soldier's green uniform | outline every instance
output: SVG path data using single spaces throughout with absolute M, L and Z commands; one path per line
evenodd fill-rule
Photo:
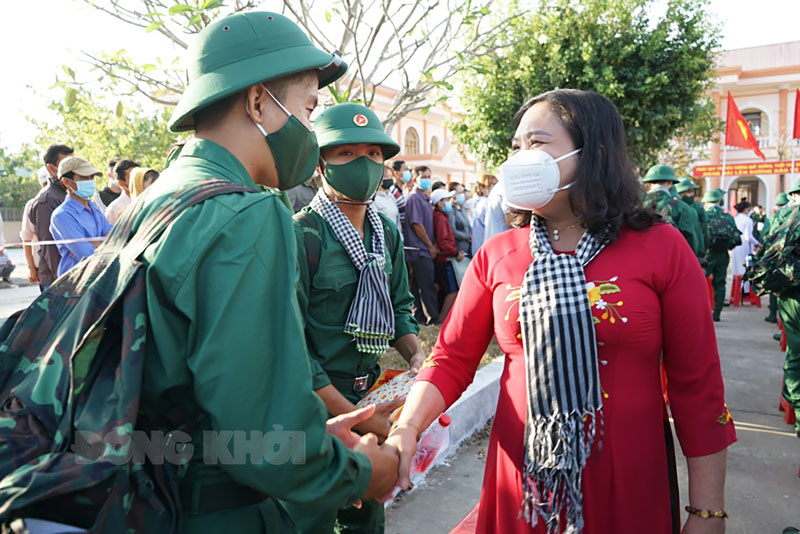
M 769 237 L 772 228 L 777 228 L 776 218 L 781 209 L 789 203 L 789 196 L 782 192 L 775 197 L 774 205 L 779 208 L 772 217 L 766 219 L 765 222 L 761 240 L 766 241 Z M 769 295 L 768 315 L 765 319 L 766 322 L 777 323 L 777 298 L 772 292 Z
M 680 231 L 697 257 L 701 258 L 705 251 L 700 247 L 701 241 L 698 235 L 699 220 L 695 210 L 671 194 L 666 187 L 649 190 L 646 195 L 645 204 L 664 216 L 666 220 Z M 649 169 L 643 180 L 645 184 L 661 182 L 679 183 L 672 168 L 665 165 L 655 165 Z
M 378 362 L 380 354 L 359 351 L 352 335 L 344 332 L 346 318 L 356 295 L 360 274 L 331 225 L 310 205 L 294 216 L 294 227 L 297 239 L 299 280 L 297 290 L 301 313 L 305 321 L 305 336 L 309 348 L 314 391 L 332 384 L 353 405 L 363 398 L 380 373 Z M 323 112 L 316 120 L 314 126 L 321 148 L 346 144 L 373 143 L 382 145 L 384 160 L 399 153 L 399 146 L 384 133 L 378 117 L 366 107 L 352 103 L 337 105 Z M 288 505 L 288 510 L 304 534 L 335 532 L 378 534 L 384 532 L 384 508 L 382 502 L 365 501 L 360 509 L 317 506 L 312 510 L 307 507 Z M 419 328 L 412 311 L 413 297 L 409 291 L 403 244 L 399 231 L 393 222 L 379 214 L 385 237 L 385 271 L 394 317 L 395 332 L 393 343 L 402 336 L 418 333 Z M 372 249 L 372 228 L 367 218 L 364 224 L 363 244 L 368 252 Z M 365 199 L 375 194 L 371 189 Z M 382 178 L 382 167 L 377 171 Z
M 175 404 L 184 406 L 185 417 L 202 421 L 192 441 L 196 448 L 180 487 L 184 510 L 184 533 L 246 532 L 291 532 L 295 529 L 278 499 L 314 506 L 337 508 L 359 500 L 369 485 L 372 469 L 366 456 L 352 452 L 326 432 L 324 407 L 313 391 L 302 320 L 294 288 L 297 279 L 296 242 L 289 211 L 274 192 L 222 195 L 186 211 L 142 256 L 147 268 L 148 334 L 140 411 L 153 421 Z M 216 100 L 258 82 L 318 67 L 321 86 L 341 76 L 344 69 L 322 70 L 333 57 L 315 48 L 295 24 L 277 13 L 253 12 L 226 17 L 202 31 L 191 49 L 188 86 L 169 124 L 174 131 L 193 128 L 193 113 Z M 136 216 L 136 225 L 165 202 L 172 191 L 203 179 L 216 178 L 256 187 L 244 166 L 227 149 L 202 138 L 188 141 L 171 165 L 147 192 L 147 204 Z M 254 433 L 282 432 L 284 447 L 292 444 L 287 439 L 303 440 L 304 460 L 267 463 L 249 455 L 242 461 L 205 462 L 202 431 L 244 431 L 243 439 L 220 440 L 218 453 L 247 445 L 242 440 Z
M 693 208 L 698 217 L 698 226 L 696 231 L 696 235 L 698 239 L 698 246 L 699 250 L 703 251 L 703 258 L 705 255 L 705 251 L 707 247 L 708 230 L 707 225 L 707 217 L 706 212 L 701 202 L 697 201 L 694 194 L 688 195 L 684 193 L 698 191 L 699 187 L 688 178 L 684 178 L 675 186 L 676 190 L 681 196 L 681 200 L 689 206 Z
M 726 291 L 726 283 L 727 271 L 730 260 L 730 249 L 726 246 L 713 246 L 709 239 L 708 248 L 706 256 L 706 274 L 712 277 L 712 286 L 714 290 L 715 303 L 713 313 L 713 320 L 719 321 Z M 719 203 L 723 201 L 723 195 L 715 190 L 707 191 L 702 200 L 706 205 L 705 209 L 709 226 L 717 219 L 723 219 L 734 229 L 736 229 L 735 221 L 731 215 L 725 212 Z

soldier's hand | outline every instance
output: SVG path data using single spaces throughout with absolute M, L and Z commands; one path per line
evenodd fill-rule
M 372 478 L 363 498 L 375 500 L 385 498 L 397 484 L 399 458 L 397 450 L 390 446 L 379 446 L 376 435 L 369 434 L 362 437 L 354 448 L 355 451 L 366 455 L 370 461 L 372 468 Z
M 391 423 L 389 419 L 392 413 L 398 408 L 402 406 L 405 401 L 405 396 L 377 405 L 374 414 L 366 421 L 357 426 L 357 430 L 365 434 L 371 433 L 376 435 L 380 443 L 387 439 L 391 427 Z
M 349 448 L 352 449 L 359 443 L 360 436 L 352 431 L 352 427 L 371 418 L 375 412 L 376 406 L 372 405 L 329 419 L 326 424 L 326 429 L 328 433 L 336 437 Z
M 426 360 L 426 356 L 424 352 L 419 351 L 410 358 L 409 364 L 409 370 L 411 374 L 416 375 L 419 371 Z

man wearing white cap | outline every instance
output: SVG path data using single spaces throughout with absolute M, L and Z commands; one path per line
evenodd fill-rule
M 98 206 L 90 200 L 96 191 L 94 177 L 103 174 L 84 159 L 76 156 L 70 156 L 61 161 L 58 168 L 58 177 L 68 192 L 68 197 L 52 214 L 50 226 L 51 233 L 56 240 L 66 240 L 84 238 L 97 238 L 99 240 L 57 244 L 61 257 L 57 273 L 59 277 L 87 256 L 91 255 L 103 239 L 111 230 L 111 226 Z

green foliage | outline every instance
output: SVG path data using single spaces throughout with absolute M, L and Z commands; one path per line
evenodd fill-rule
M 597 91 L 614 102 L 623 117 L 632 158 L 641 169 L 657 162 L 658 153 L 677 135 L 684 135 L 691 145 L 710 139 L 718 125 L 713 116 L 713 108 L 704 96 L 712 78 L 720 38 L 718 29 L 707 12 L 708 0 L 669 0 L 664 17 L 653 21 L 648 14 L 655 0 L 542 0 L 537 12 L 517 19 L 505 39 L 509 46 L 496 55 L 477 58 L 466 72 L 462 100 L 465 110 L 462 121 L 453 128 L 460 140 L 471 147 L 479 157 L 491 165 L 498 165 L 508 156 L 513 130 L 512 120 L 517 109 L 529 98 L 554 88 L 572 88 Z
M 11 154 L 0 146 L 0 207 L 22 208 L 29 199 L 34 197 L 39 189 L 39 185 L 36 176 L 36 172 L 43 164 L 36 148 L 25 144 L 18 152 Z
M 119 98 L 107 91 L 99 90 L 91 93 L 82 86 L 65 86 L 65 97 L 63 101 L 54 101 L 48 107 L 60 120 L 53 124 L 38 122 L 32 119 L 39 131 L 36 140 L 40 146 L 45 147 L 52 143 L 65 143 L 74 148 L 75 154 L 87 159 L 98 169 L 104 170 L 109 159 L 116 156 L 138 161 L 142 164 L 161 170 L 168 152 L 175 141 L 175 136 L 167 130 L 168 111 L 164 109 L 147 114 L 131 97 Z

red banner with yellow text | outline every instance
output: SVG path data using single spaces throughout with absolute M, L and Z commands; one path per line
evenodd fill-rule
M 725 170 L 726 176 L 758 175 L 759 174 L 791 174 L 792 161 L 781 161 L 779 162 L 760 162 L 737 164 L 730 164 L 726 165 Z M 722 165 L 705 165 L 693 167 L 693 177 L 697 178 L 712 177 L 720 177 L 722 174 Z M 795 163 L 795 172 L 800 172 L 800 160 Z

